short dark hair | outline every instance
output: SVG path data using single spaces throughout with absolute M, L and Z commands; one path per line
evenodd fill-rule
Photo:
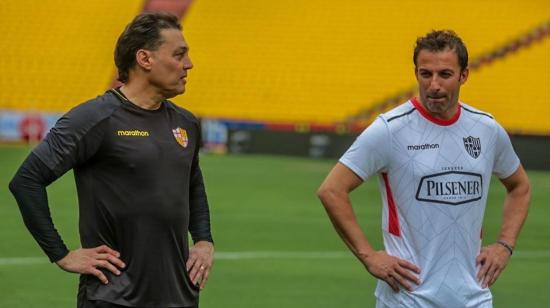
M 146 12 L 135 17 L 132 22 L 128 24 L 118 39 L 116 45 L 114 55 L 115 64 L 118 70 L 118 80 L 122 82 L 127 82 L 129 77 L 129 70 L 135 66 L 136 62 L 136 53 L 139 49 L 156 50 L 162 43 L 161 30 L 166 29 L 182 29 L 181 25 L 177 17 L 173 14 L 161 12 Z
M 448 48 L 457 54 L 460 67 L 462 72 L 468 65 L 468 54 L 467 49 L 461 38 L 452 30 L 433 30 L 424 36 L 417 39 L 414 51 L 413 60 L 415 67 L 417 66 L 417 58 L 421 50 L 427 50 L 434 52 L 443 51 Z

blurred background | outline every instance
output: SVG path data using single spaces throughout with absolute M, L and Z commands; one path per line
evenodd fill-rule
M 61 115 L 78 104 L 99 95 L 117 84 L 113 55 L 115 40 L 134 16 L 145 10 L 169 11 L 181 17 L 194 67 L 189 73 L 186 93 L 173 100 L 202 119 L 204 144 L 201 158 L 211 205 L 217 259 L 214 271 L 201 300 L 203 307 L 373 307 L 375 281 L 352 256 L 337 237 L 314 192 L 338 158 L 358 135 L 375 117 L 417 95 L 412 56 L 415 39 L 434 29 L 452 29 L 460 35 L 469 49 L 471 73 L 461 92 L 461 101 L 494 115 L 510 134 L 515 148 L 533 181 L 533 205 L 514 258 L 493 290 L 497 307 L 549 307 L 550 295 L 542 291 L 550 271 L 550 209 L 550 130 L 548 94 L 550 83 L 550 2 L 545 0 L 419 1 L 235 0 L 88 0 L 2 0 L 0 15 L 0 52 L 0 232 L 0 307 L 75 307 L 77 276 L 64 273 L 49 263 L 26 230 L 7 185 L 19 164 Z M 74 179 L 68 174 L 48 188 L 54 223 L 69 246 L 78 247 L 78 217 Z M 370 240 L 381 250 L 380 196 L 372 179 L 352 195 L 359 220 Z M 485 221 L 486 241 L 495 241 L 500 223 L 503 191 L 498 183 L 493 184 Z

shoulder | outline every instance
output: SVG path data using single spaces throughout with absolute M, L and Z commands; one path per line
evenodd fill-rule
M 489 113 L 482 111 L 469 105 L 462 102 L 461 103 L 460 105 L 462 110 L 466 115 L 473 116 L 479 116 L 482 118 L 490 119 L 494 121 L 494 116 Z
M 467 120 L 494 127 L 499 126 L 498 122 L 496 120 L 493 115 L 487 112 L 478 109 L 462 102 L 461 101 L 460 106 L 462 115 L 460 116 L 467 119 Z
M 413 114 L 416 110 L 415 106 L 409 101 L 407 101 L 396 107 L 380 115 L 380 119 L 381 117 L 386 123 L 390 123 L 396 121 L 394 120 L 402 119 L 400 120 L 405 119 L 408 115 Z
M 121 107 L 121 102 L 114 94 L 108 91 L 106 93 L 95 98 L 89 100 L 74 107 L 61 118 L 60 121 L 67 121 L 74 125 L 85 126 L 87 127 L 92 126 L 111 116 L 115 111 Z
M 197 117 L 191 112 L 183 107 L 179 106 L 172 102 L 168 100 L 166 100 L 166 105 L 167 109 L 171 112 L 173 112 L 182 117 L 187 121 L 189 121 L 199 125 L 199 121 Z
M 46 137 L 33 151 L 46 165 L 58 175 L 62 174 L 67 170 L 76 164 L 78 160 L 83 160 L 93 154 L 99 145 L 103 134 L 102 124 L 120 107 L 120 103 L 114 95 L 108 92 L 102 95 L 78 105 L 65 114 L 57 121 L 55 125 L 49 132 Z

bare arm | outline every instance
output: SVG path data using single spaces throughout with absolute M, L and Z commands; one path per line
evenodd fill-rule
M 520 166 L 517 171 L 508 178 L 501 180 L 507 191 L 504 203 L 503 214 L 503 222 L 500 234 L 499 239 L 504 241 L 510 245 L 515 246 L 520 231 L 527 216 L 531 193 L 530 184 L 526 173 L 521 165 Z
M 337 163 L 320 187 L 318 191 L 318 195 L 326 210 L 328 215 L 341 238 L 372 275 L 387 282 L 395 291 L 399 291 L 399 284 L 410 290 L 412 290 L 408 281 L 420 284 L 419 279 L 410 272 L 420 273 L 420 270 L 415 265 L 395 257 L 387 255 L 384 251 L 377 251 L 373 249 L 359 226 L 349 198 L 349 193 L 360 185 L 362 181 L 355 173 L 341 163 Z
M 318 195 L 326 210 L 336 230 L 342 239 L 355 255 L 359 258 L 364 258 L 373 253 L 374 251 L 359 226 L 349 198 L 349 193 L 361 184 L 362 180 L 349 169 L 339 162 L 331 171 L 321 186 L 318 191 Z
M 504 202 L 503 213 L 503 220 L 498 241 L 502 241 L 512 247 L 514 247 L 524 222 L 527 216 L 531 194 L 529 181 L 526 173 L 521 165 L 510 177 L 500 180 L 507 190 Z M 478 279 L 482 284 L 483 287 L 491 286 L 497 279 L 508 263 L 511 254 L 505 246 L 499 243 L 496 243 L 482 248 L 480 255 L 476 259 L 477 263 L 481 265 L 478 275 Z

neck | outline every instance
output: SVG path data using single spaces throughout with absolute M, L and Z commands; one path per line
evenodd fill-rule
M 121 92 L 125 95 L 128 100 L 139 107 L 148 110 L 155 110 L 160 108 L 161 104 L 165 97 L 161 94 L 153 87 L 150 85 L 142 84 L 137 80 L 129 81 L 120 88 Z
M 454 106 L 449 109 L 453 111 L 441 112 L 442 113 L 434 112 L 430 112 L 426 106 L 417 98 L 413 98 L 412 101 L 413 104 L 422 115 L 427 119 L 437 124 L 445 126 L 450 125 L 456 122 L 460 116 L 460 107 L 458 103 Z

